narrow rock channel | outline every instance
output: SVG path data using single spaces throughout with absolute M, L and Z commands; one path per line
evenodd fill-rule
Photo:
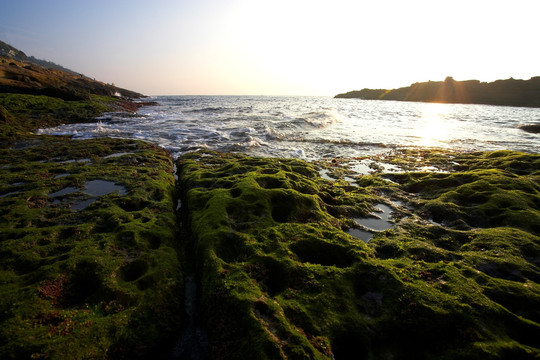
M 206 359 L 208 354 L 208 341 L 206 333 L 198 324 L 197 317 L 197 285 L 194 274 L 191 274 L 185 277 L 185 311 L 188 316 L 189 321 L 189 325 L 182 333 L 177 340 L 172 351 L 171 358 L 176 359 L 184 359 L 197 360 Z
M 197 305 L 198 301 L 197 290 L 198 292 L 197 280 L 198 278 L 195 273 L 196 269 L 194 249 L 189 229 L 189 223 L 187 220 L 187 209 L 181 205 L 185 202 L 179 190 L 178 198 L 175 202 L 176 206 L 175 209 L 178 227 L 178 235 L 177 237 L 183 252 L 184 261 L 186 268 L 186 275 L 184 281 L 185 287 L 184 294 L 185 312 L 187 316 L 188 323 L 187 327 L 184 327 L 176 340 L 170 353 L 170 358 L 184 360 L 200 360 L 208 358 L 208 352 L 209 346 L 206 331 L 201 327 Z M 176 189 L 180 188 L 178 181 L 178 170 L 175 163 L 174 170 L 174 176 Z

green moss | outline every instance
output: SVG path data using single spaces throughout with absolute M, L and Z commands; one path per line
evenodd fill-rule
M 305 268 L 325 269 L 329 265 L 336 270 L 349 267 L 357 259 L 365 258 L 370 253 L 365 244 L 357 241 L 341 231 L 341 222 L 346 218 L 331 216 L 325 209 L 330 206 L 337 213 L 360 213 L 350 202 L 354 195 L 344 199 L 330 194 L 343 192 L 337 187 L 320 181 L 317 171 L 312 165 L 293 159 L 256 159 L 238 155 L 206 153 L 186 155 L 178 164 L 181 171 L 180 185 L 185 197 L 185 203 L 197 249 L 197 262 L 206 265 L 201 269 L 202 301 L 207 328 L 210 332 L 214 354 L 220 353 L 225 357 L 306 357 L 325 358 L 331 354 L 329 338 L 319 332 L 306 334 L 306 330 L 298 327 L 285 315 L 284 307 L 292 293 L 298 289 L 322 296 L 320 284 Z M 356 200 L 367 205 L 370 196 L 360 192 L 356 196 Z M 283 304 L 274 299 L 284 298 Z M 325 200 L 318 196 L 323 191 Z
M 116 99 L 104 96 L 91 95 L 90 100 L 84 101 L 65 101 L 58 98 L 41 95 L 31 95 L 4 93 L 0 95 L 0 105 L 2 121 L 2 130 L 0 138 L 0 142 L 4 143 L 12 141 L 16 138 L 41 128 L 55 126 L 65 123 L 82 122 L 88 122 L 99 116 L 104 112 L 113 110 Z
M 111 107 L 112 99 L 92 97 L 90 101 L 67 101 L 41 96 L 0 94 L 3 145 L 0 151 L 0 322 L 0 358 L 127 358 L 163 354 L 189 320 L 184 311 L 184 267 L 195 273 L 198 284 L 197 320 L 208 330 L 210 356 L 225 358 L 473 358 L 539 358 L 540 304 L 540 155 L 505 151 L 485 153 L 451 153 L 440 150 L 400 150 L 377 159 L 413 172 L 398 174 L 374 174 L 357 178 L 355 188 L 341 178 L 352 175 L 345 160 L 326 165 L 336 181 L 320 179 L 317 165 L 293 159 L 261 159 L 241 155 L 202 152 L 185 155 L 179 161 L 180 179 L 177 185 L 183 206 L 179 218 L 185 228 L 177 229 L 171 159 L 166 151 L 139 141 L 109 139 L 74 141 L 67 138 L 26 135 L 31 130 L 64 122 L 87 121 Z M 373 212 L 373 204 L 390 202 L 385 197 L 400 199 L 407 208 L 396 206 L 395 228 L 376 234 L 368 244 L 345 233 L 355 217 L 364 217 Z M 100 179 L 125 188 L 126 194 L 115 192 L 97 197 L 83 193 L 87 182 Z M 443 173 L 424 172 L 427 165 Z
M 0 319 L 2 323 L 0 353 L 1 358 L 83 358 L 138 357 L 165 351 L 186 321 L 183 309 L 183 273 L 179 258 L 182 252 L 176 241 L 176 227 L 173 201 L 174 185 L 171 159 L 166 151 L 139 141 L 106 139 L 78 141 L 60 137 L 34 136 L 17 140 L 10 149 L 1 149 L 0 190 L 5 196 L 1 197 L 0 286 Z M 81 192 L 86 182 L 97 179 L 106 180 L 126 188 L 126 194 L 113 193 L 92 197 Z M 88 199 L 96 200 L 83 209 L 73 210 L 74 205 Z M 52 198 L 51 194 L 70 187 L 74 192 Z M 127 153 L 122 156 L 110 158 L 104 157 L 118 153 Z
M 341 181 L 322 180 L 313 165 L 296 160 L 278 159 L 258 159 L 240 155 L 202 152 L 184 156 L 178 163 L 185 224 L 189 224 L 201 291 L 202 316 L 210 337 L 211 355 L 227 358 L 283 358 L 287 357 L 336 358 L 503 358 L 510 356 L 537 358 L 540 354 L 536 340 L 540 334 L 538 307 L 540 293 L 538 264 L 540 240 L 538 232 L 538 156 L 507 152 L 501 153 L 457 154 L 449 161 L 440 153 L 423 152 L 422 157 L 449 170 L 457 166 L 461 170 L 448 173 L 412 173 L 364 176 L 359 182 L 363 187 L 355 188 Z M 383 193 L 399 198 L 411 208 L 398 211 L 396 228 L 378 234 L 367 244 L 345 233 L 351 217 L 368 215 Z M 410 164 L 407 152 L 400 160 L 397 152 L 392 161 Z M 426 220 L 430 218 L 446 226 L 432 225 Z M 384 182 L 383 177 L 389 177 L 398 183 Z

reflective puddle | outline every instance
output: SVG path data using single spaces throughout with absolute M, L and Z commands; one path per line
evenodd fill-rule
M 87 194 L 91 196 L 101 196 L 109 194 L 116 191 L 121 196 L 127 194 L 127 189 L 123 186 L 115 183 L 111 181 L 101 180 L 92 180 L 85 183 L 83 193 Z
M 87 158 L 85 159 L 73 159 L 69 160 L 61 161 L 59 163 L 63 164 L 76 163 L 74 162 L 81 163 L 90 163 L 91 161 L 91 159 L 87 159 Z
M 331 181 L 336 181 L 336 179 L 331 177 L 329 174 L 330 172 L 330 170 L 326 169 L 320 169 L 319 172 L 319 176 L 323 179 Z M 343 179 L 348 182 L 351 186 L 358 187 L 359 187 L 356 183 L 356 179 L 346 176 L 345 175 Z
M 344 179 L 346 181 L 352 186 L 355 187 L 359 187 L 358 183 L 357 185 L 356 183 L 356 179 L 349 177 L 345 176 Z
M 391 215 L 394 209 L 386 204 L 381 203 L 374 205 L 375 211 L 370 218 L 352 218 L 359 226 L 359 228 L 352 228 L 346 231 L 349 234 L 366 242 L 369 242 L 375 233 L 393 228 L 394 224 L 391 220 Z M 400 202 L 396 201 L 391 203 L 397 206 L 401 206 Z
M 396 165 L 380 162 L 372 161 L 374 160 L 365 159 L 363 160 L 355 160 L 350 162 L 346 164 L 346 167 L 360 175 L 366 175 L 371 174 L 376 172 L 389 173 L 403 172 L 402 168 Z
M 328 169 L 322 169 L 318 171 L 321 178 L 327 180 L 334 181 L 337 180 L 333 178 L 328 175 L 329 171 Z
M 63 174 L 59 174 L 55 176 L 55 179 L 65 177 L 71 175 L 70 173 L 61 173 Z
M 0 195 L 0 198 L 2 198 L 17 194 L 20 192 L 18 191 L 12 191 L 14 192 L 10 192 Z
M 54 197 L 52 198 L 59 197 L 76 192 L 80 190 L 79 188 L 69 186 L 65 188 L 53 193 L 49 194 L 49 197 Z
M 130 155 L 135 154 L 132 152 L 123 152 L 119 153 L 116 153 L 103 157 L 103 159 L 107 159 L 119 157 L 126 155 Z
M 81 202 L 74 202 L 70 207 L 72 210 L 77 211 L 82 210 L 97 200 L 97 198 L 90 198 L 90 199 L 79 201 Z
M 116 191 L 121 196 L 126 195 L 128 192 L 126 188 L 111 181 L 97 179 L 95 180 L 88 181 L 84 184 L 82 189 L 80 188 L 69 186 L 56 192 L 49 194 L 49 197 L 54 198 L 53 205 L 61 203 L 64 203 L 73 210 L 78 211 L 85 208 L 97 200 L 99 196 L 107 195 Z M 80 195 L 72 197 L 71 198 L 62 200 L 58 198 L 75 193 L 80 193 Z
M 356 228 L 352 228 L 346 231 L 349 235 L 350 235 L 362 240 L 367 243 L 368 241 L 372 239 L 374 234 L 371 232 L 364 230 Z

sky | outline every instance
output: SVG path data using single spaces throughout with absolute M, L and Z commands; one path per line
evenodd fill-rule
M 338 93 L 365 88 L 397 88 L 424 81 L 442 81 L 447 75 L 459 80 L 477 79 L 485 82 L 508 78 L 525 79 L 540 75 L 540 49 L 538 45 L 540 0 L 463 0 L 445 1 L 423 0 L 331 0 L 175 0 L 91 0 L 0 0 L 0 39 L 30 55 L 53 62 L 101 81 L 149 95 L 310 95 L 333 96 Z

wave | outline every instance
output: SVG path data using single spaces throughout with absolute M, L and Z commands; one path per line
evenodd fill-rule
M 283 139 L 284 135 L 276 130 L 273 129 L 269 127 L 265 124 L 264 130 L 264 134 L 267 140 L 279 140 Z
M 238 128 L 234 129 L 231 131 L 229 133 L 230 136 L 239 137 L 247 136 L 251 134 L 256 134 L 256 130 L 254 128 L 250 127 L 245 127 L 243 128 Z
M 248 113 L 252 112 L 253 108 L 250 106 L 245 107 L 210 107 L 198 108 L 196 109 L 182 110 L 183 113 L 190 114 L 208 113 L 212 114 L 233 113 Z
M 318 111 L 314 112 L 311 112 L 304 114 L 297 119 L 304 123 L 313 127 L 320 128 L 324 128 L 335 123 L 339 120 L 337 114 L 333 111 Z
M 188 110 L 184 110 L 181 112 L 186 113 L 220 113 L 224 111 L 225 109 L 226 108 L 218 107 L 205 107 L 207 108 L 194 109 Z
M 249 136 L 244 139 L 246 141 L 229 144 L 224 144 L 224 146 L 218 147 L 219 150 L 224 151 L 232 151 L 234 152 L 239 151 L 243 151 L 254 148 L 258 148 L 269 145 L 262 140 L 256 137 Z
M 400 146 L 396 144 L 387 144 L 379 142 L 354 141 L 344 139 L 322 139 L 324 138 L 311 139 L 295 137 L 289 138 L 283 138 L 282 141 L 295 142 L 305 143 L 320 144 L 343 145 L 358 147 L 367 147 L 390 148 L 397 148 Z
M 422 141 L 427 125 L 419 120 L 418 104 L 395 102 L 337 102 L 333 99 L 282 97 L 188 97 L 169 96 L 155 98 L 162 106 L 141 108 L 138 114 L 127 116 L 108 113 L 95 120 L 100 122 L 71 124 L 37 131 L 43 134 L 71 135 L 78 139 L 102 137 L 117 137 L 132 138 L 150 141 L 169 149 L 176 155 L 202 148 L 237 151 L 263 156 L 301 157 L 311 159 L 344 156 L 355 156 L 402 147 L 423 147 L 434 146 L 462 150 L 491 150 L 505 148 L 521 151 L 539 152 L 537 136 L 518 129 L 520 125 L 537 123 L 540 118 L 540 109 L 511 108 L 511 112 L 499 107 L 456 106 L 460 111 L 451 113 L 459 121 L 447 125 L 452 129 L 445 136 L 428 143 Z

